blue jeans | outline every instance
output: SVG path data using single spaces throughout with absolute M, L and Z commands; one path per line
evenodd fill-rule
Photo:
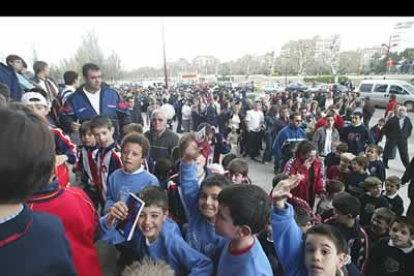
M 265 134 L 265 140 L 266 146 L 265 151 L 263 157 L 263 162 L 271 162 L 272 160 L 272 147 L 274 138 L 271 131 L 266 131 Z

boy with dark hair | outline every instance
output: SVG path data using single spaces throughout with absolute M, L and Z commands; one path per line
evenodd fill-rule
M 232 182 L 234 184 L 251 184 L 251 181 L 248 176 L 248 171 L 249 169 L 248 164 L 244 159 L 238 158 L 234 158 L 230 163 L 228 167 L 228 171 L 227 176 Z
M 330 214 L 333 210 L 333 200 L 337 194 L 341 193 L 345 190 L 345 186 L 341 181 L 335 180 L 328 180 L 326 183 L 326 193 L 325 197 L 320 200 L 317 205 L 316 210 L 316 214 L 320 215 L 323 221 L 327 218 L 327 214 Z
M 362 124 L 361 120 L 362 116 L 363 116 L 361 112 L 354 112 L 352 115 L 352 125 L 347 127 L 342 130 L 342 134 L 341 136 L 343 141 L 347 143 L 349 148 L 348 151 L 358 156 L 360 153 L 365 151 L 366 146 L 373 143 L 374 141 L 372 137 L 370 132 L 365 125 Z
M 35 191 L 47 185 L 54 168 L 55 160 L 54 141 L 49 129 L 42 119 L 28 108 L 19 104 L 0 109 L 0 124 L 2 128 L 0 132 L 0 178 L 4 182 L 0 186 L 0 267 L 3 275 L 61 275 L 70 276 L 77 275 L 72 262 L 71 251 L 60 220 L 54 216 L 39 212 L 34 212 L 23 202 L 33 195 Z M 22 257 L 25 261 L 22 266 Z
M 185 239 L 190 246 L 213 260 L 216 268 L 219 255 L 222 249 L 225 245 L 227 241 L 222 237 L 217 235 L 215 231 L 214 225 L 219 207 L 217 198 L 223 188 L 231 185 L 231 183 L 224 175 L 214 174 L 206 178 L 200 186 L 198 185 L 197 166 L 194 161 L 200 153 L 198 148 L 190 145 L 183 149 L 181 167 L 181 185 L 182 197 L 188 210 L 188 225 L 186 229 Z
M 63 75 L 64 82 L 65 84 L 65 88 L 61 91 L 59 92 L 58 97 L 60 100 L 62 105 L 64 105 L 67 99 L 71 94 L 75 92 L 79 85 L 78 79 L 79 77 L 78 73 L 74 71 L 66 71 Z
M 141 260 L 147 257 L 153 260 L 163 260 L 167 262 L 175 272 L 175 275 L 202 276 L 211 276 L 213 272 L 213 265 L 210 259 L 189 246 L 182 238 L 179 232 L 177 224 L 168 218 L 168 198 L 166 192 L 159 187 L 153 186 L 143 188 L 137 196 L 146 203 L 138 219 L 137 227 L 131 240 L 127 242 L 115 228 L 118 220 L 124 220 L 128 214 L 128 209 L 124 202 L 120 201 L 115 204 L 108 214 L 100 219 L 100 225 L 103 239 L 112 244 L 118 244 L 123 243 L 123 246 L 131 248 L 135 259 Z
M 366 157 L 367 157 L 369 161 L 368 170 L 370 174 L 370 176 L 377 177 L 381 180 L 382 184 L 385 180 L 386 174 L 385 166 L 381 160 L 379 158 L 382 153 L 382 148 L 379 146 L 372 144 L 367 147 L 366 152 Z
M 385 207 L 380 207 L 374 211 L 374 213 L 371 219 L 370 224 L 364 227 L 369 239 L 370 249 L 371 249 L 373 244 L 375 244 L 379 240 L 383 238 L 389 238 L 389 232 L 391 224 L 395 217 L 395 213 L 389 209 Z
M 348 151 L 348 145 L 345 143 L 340 143 L 336 148 L 334 152 L 329 153 L 325 158 L 324 161 L 325 167 L 327 171 L 334 165 L 338 165 L 340 164 L 340 160 L 341 154 L 349 152 Z
M 370 256 L 366 275 L 369 276 L 407 276 L 411 275 L 414 270 L 414 222 L 412 218 L 405 216 L 397 216 L 391 225 L 390 232 L 390 238 L 386 238 L 379 241 L 374 245 L 372 252 Z
M 237 158 L 237 155 L 233 153 L 230 153 L 226 154 L 223 158 L 221 162 L 221 164 L 226 172 L 227 170 L 228 172 L 229 163 L 230 165 L 231 161 Z
M 351 257 L 352 263 L 358 267 L 362 272 L 366 261 L 369 255 L 368 248 L 369 243 L 367 235 L 360 224 L 358 217 L 360 213 L 361 205 L 360 201 L 356 197 L 344 192 L 337 195 L 333 200 L 333 204 L 335 216 L 324 221 L 325 224 L 331 225 L 338 229 L 343 235 L 348 243 L 349 249 L 348 253 Z
M 161 187 L 164 189 L 167 189 L 167 185 L 168 181 L 174 170 L 174 166 L 170 159 L 164 158 L 160 158 L 155 165 L 154 172 L 154 174 L 157 178 Z
M 361 185 L 369 175 L 366 171 L 369 162 L 367 158 L 363 156 L 356 156 L 352 161 L 352 171 L 348 178 L 348 179 L 345 180 L 346 187 L 346 191 L 350 193 L 352 195 L 357 197 L 361 196 L 364 192 L 363 186 Z
M 255 185 L 250 185 L 243 184 L 239 185 L 232 185 L 222 190 L 218 196 L 219 206 L 219 210 L 215 222 L 216 233 L 230 240 L 227 246 L 222 250 L 216 276 L 231 275 L 245 276 L 256 275 L 269 276 L 273 274 L 270 264 L 260 244 L 255 235 L 265 229 L 270 213 L 270 202 L 268 194 L 261 188 Z
M 385 181 L 385 193 L 383 194 L 388 203 L 388 207 L 398 216 L 402 215 L 404 211 L 404 203 L 401 197 L 398 193 L 398 191 L 402 182 L 400 178 L 396 176 L 389 176 Z
M 123 167 L 122 161 L 119 153 L 120 149 L 114 140 L 113 135 L 115 131 L 111 121 L 107 116 L 98 115 L 92 118 L 90 128 L 95 137 L 97 143 L 99 147 L 95 159 L 97 165 L 98 181 L 96 184 L 99 195 L 101 206 L 104 207 L 106 202 L 107 186 L 108 179 L 111 174 L 118 169 Z
M 95 161 L 96 156 L 98 147 L 94 136 L 91 130 L 91 125 L 90 121 L 86 121 L 82 123 L 79 131 L 82 144 L 78 149 L 78 161 L 75 166 L 73 170 L 84 186 L 84 190 L 88 195 L 94 204 L 95 208 L 98 208 L 99 202 L 99 194 L 97 188 L 98 183 L 99 179 L 97 168 Z
M 385 119 L 381 118 L 377 121 L 379 122 L 370 129 L 371 134 L 374 139 L 374 143 L 377 145 L 381 142 L 384 135 L 383 130 L 383 128 L 385 124 Z
M 363 183 L 365 193 L 359 197 L 361 204 L 360 222 L 362 226 L 367 226 L 370 222 L 375 209 L 382 207 L 388 207 L 387 200 L 381 195 L 382 187 L 382 183 L 380 179 L 376 177 L 369 176 Z
M 123 165 L 123 167 L 113 172 L 108 178 L 105 207 L 103 212 L 107 213 L 114 204 L 122 199 L 123 193 L 128 193 L 130 192 L 136 194 L 140 192 L 144 187 L 152 185 L 158 186 L 159 184 L 157 178 L 142 167 L 143 161 L 147 155 L 150 147 L 149 142 L 146 137 L 140 134 L 131 133 L 124 138 L 121 145 L 121 158 Z

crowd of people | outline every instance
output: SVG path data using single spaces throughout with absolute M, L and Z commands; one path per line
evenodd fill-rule
M 245 90 L 192 85 L 167 87 L 154 86 L 146 88 L 135 85 L 112 86 L 103 82 L 99 65 L 86 63 L 82 69 L 83 84 L 75 71 L 68 71 L 63 74 L 64 86 L 58 85 L 51 79 L 49 65 L 42 61 L 34 62 L 32 77 L 23 58 L 11 54 L 0 67 L 0 194 L 0 262 L 3 275 L 103 275 L 95 242 L 101 240 L 116 247 L 119 252 L 116 275 L 247 275 L 292 275 L 409 276 L 414 269 L 414 158 L 409 162 L 408 141 L 412 131 L 412 124 L 405 107 L 392 95 L 383 118 L 372 124 L 371 120 L 376 110 L 369 97 L 361 100 L 355 92 L 342 93 L 334 87 L 328 91 L 256 93 L 251 99 Z M 273 162 L 272 190 L 266 191 L 250 178 L 247 157 L 264 165 Z M 123 223 L 133 211 L 125 202 L 130 192 L 140 198 L 145 204 L 137 220 L 137 227 L 130 239 L 125 236 Z M 397 147 L 406 172 L 401 176 L 387 174 L 388 160 L 395 158 Z M 407 211 L 398 190 L 407 183 L 411 203 Z M 386 138 L 384 150 L 379 144 Z

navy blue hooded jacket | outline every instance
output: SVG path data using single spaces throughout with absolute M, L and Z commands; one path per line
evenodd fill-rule
M 0 83 L 3 83 L 7 85 L 10 91 L 10 98 L 11 98 L 17 101 L 20 101 L 22 96 L 22 90 L 19 83 L 16 73 L 13 68 L 2 63 L 0 63 Z

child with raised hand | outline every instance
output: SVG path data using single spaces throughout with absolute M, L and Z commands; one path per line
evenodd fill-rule
M 222 189 L 232 184 L 224 175 L 212 175 L 206 178 L 199 188 L 197 173 L 197 165 L 194 161 L 200 153 L 195 139 L 192 142 L 186 143 L 182 150 L 181 175 L 181 185 L 182 197 L 189 212 L 188 226 L 186 230 L 185 240 L 193 248 L 209 257 L 216 263 L 220 252 L 227 242 L 225 238 L 216 234 L 214 225 L 219 207 L 218 196 Z
M 132 249 L 133 257 L 137 260 L 141 260 L 147 257 L 155 261 L 162 260 L 167 262 L 174 271 L 175 275 L 179 276 L 183 275 L 190 276 L 211 276 L 213 272 L 213 265 L 210 259 L 189 246 L 183 239 L 177 224 L 168 218 L 168 198 L 166 192 L 159 187 L 155 186 L 147 186 L 136 195 L 146 203 L 138 219 L 137 227 L 131 240 L 127 241 L 116 229 L 117 221 L 126 219 L 129 211 L 128 208 L 123 201 L 119 201 L 111 207 L 109 213 L 100 219 L 100 238 L 111 244 L 119 244 Z
M 272 191 L 273 206 L 272 221 L 272 228 L 275 248 L 286 275 L 305 276 L 330 276 L 343 275 L 340 271 L 347 259 L 347 244 L 340 231 L 329 225 L 317 225 L 312 227 L 308 230 L 304 240 L 302 238 L 303 233 L 294 220 L 294 208 L 285 200 L 293 196 L 290 191 L 299 185 L 301 179 L 301 175 L 296 175 L 280 182 Z
M 389 232 L 390 236 L 391 237 L 382 239 L 375 244 L 369 259 L 366 276 L 407 276 L 412 275 L 414 268 L 414 222 L 412 218 L 405 216 L 399 216 L 394 219 Z

